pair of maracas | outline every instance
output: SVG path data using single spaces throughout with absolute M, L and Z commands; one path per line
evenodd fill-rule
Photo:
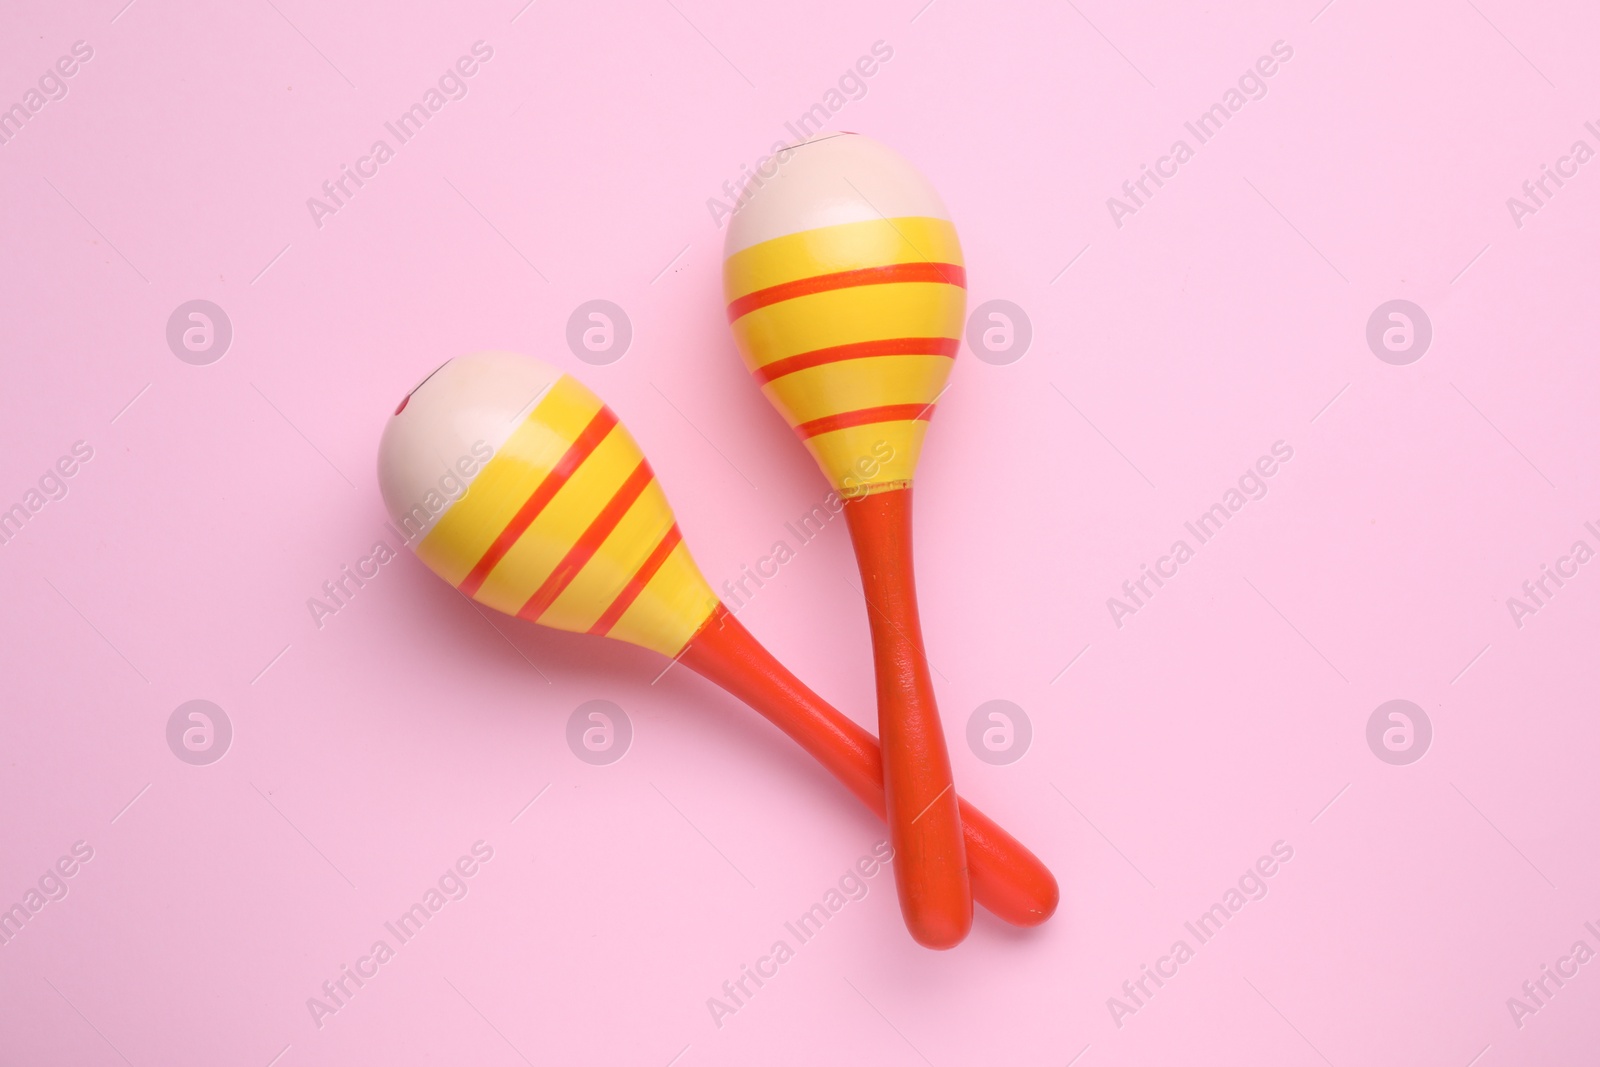
M 810 450 L 842 499 L 867 599 L 877 678 L 881 753 L 871 734 L 826 703 L 779 664 L 722 605 L 689 556 L 660 485 L 632 437 L 603 403 L 579 381 L 540 361 L 500 352 L 456 358 L 433 373 L 404 399 L 385 429 L 379 459 L 381 489 L 391 515 L 410 529 L 418 557 L 463 593 L 502 612 L 559 629 L 620 638 L 670 656 L 748 703 L 800 744 L 888 823 L 901 909 L 913 938 L 930 947 L 951 948 L 970 930 L 974 897 L 1005 921 L 1030 927 L 1048 919 L 1059 901 L 1056 880 L 1032 852 L 956 795 L 923 647 L 912 575 L 910 489 L 928 420 L 948 378 L 963 326 L 965 279 L 958 239 L 941 201 L 929 184 L 900 157 L 866 137 L 841 133 L 799 145 L 729 222 L 724 274 L 728 319 L 753 376 Z M 449 499 L 436 490 L 446 471 L 466 487 Z

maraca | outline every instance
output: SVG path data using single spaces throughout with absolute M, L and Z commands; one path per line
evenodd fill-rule
M 826 703 L 778 663 L 720 603 L 690 557 L 663 492 L 633 438 L 600 399 L 575 379 L 538 360 L 506 353 L 486 353 L 450 360 L 402 400 L 385 428 L 379 454 L 379 481 L 387 509 L 427 566 L 467 595 L 502 612 L 564 630 L 610 636 L 652 649 L 691 668 L 758 710 L 803 747 L 881 818 L 885 812 L 879 752 L 871 734 Z M 1015 839 L 963 800 L 960 805 L 978 901 L 1007 922 L 1031 927 L 1048 919 L 1058 903 L 1057 884 L 1042 863 Z
M 911 485 L 927 425 L 947 380 L 961 338 L 966 276 L 956 232 L 936 191 L 898 155 L 864 136 L 837 133 L 798 145 L 772 178 L 764 179 L 731 220 L 725 246 L 724 280 L 727 314 L 739 348 L 761 389 L 805 443 L 842 499 L 867 602 L 876 673 L 886 796 L 902 910 L 914 935 L 925 942 L 958 942 L 971 923 L 971 906 L 950 765 L 922 640 L 912 567 Z

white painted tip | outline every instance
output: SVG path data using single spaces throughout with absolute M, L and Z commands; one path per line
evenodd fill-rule
M 426 533 L 444 513 L 446 505 L 459 497 L 483 465 L 504 443 L 536 403 L 563 376 L 560 370 L 532 357 L 506 352 L 486 352 L 451 359 L 426 378 L 406 396 L 386 425 L 379 448 L 378 471 L 381 492 L 390 517 L 409 532 Z
M 750 197 L 731 217 L 725 242 L 724 257 L 768 240 L 825 226 L 886 218 L 917 216 L 950 220 L 949 213 L 932 185 L 900 155 L 871 138 L 850 132 L 824 135 L 786 150 L 767 165 L 770 177 L 758 173 L 748 188 Z

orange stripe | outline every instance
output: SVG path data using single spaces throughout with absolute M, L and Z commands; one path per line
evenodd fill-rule
M 890 405 L 848 411 L 806 422 L 795 427 L 797 434 L 805 439 L 836 430 L 881 422 L 916 420 L 927 421 L 931 416 L 935 406 L 931 403 Z
M 755 369 L 753 373 L 758 383 L 765 384 L 794 372 L 836 362 L 877 356 L 928 355 L 956 357 L 960 343 L 960 338 L 913 338 L 884 339 L 853 343 L 815 350 L 784 358 Z
M 674 523 L 651 553 L 590 630 L 589 634 L 606 635 L 616 624 L 656 573 L 673 550 L 683 540 L 678 526 Z
M 653 479 L 653 473 L 646 460 L 642 460 L 541 585 L 517 613 L 519 617 L 535 622 L 561 594 L 592 557 Z
M 944 283 L 966 288 L 965 268 L 954 263 L 912 262 L 865 268 L 803 278 L 761 289 L 733 300 L 728 306 L 728 318 L 730 323 L 750 312 L 769 305 L 803 296 L 834 290 L 867 285 L 910 282 Z
M 557 493 L 617 423 L 615 415 L 607 408 L 602 406 L 481 557 L 459 585 L 460 590 L 470 596 L 476 593 L 491 572 Z

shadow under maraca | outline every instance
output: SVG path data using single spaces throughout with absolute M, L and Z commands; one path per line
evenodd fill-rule
M 648 723 L 665 704 L 670 713 L 652 726 L 678 734 L 665 748 L 702 748 L 708 741 L 735 754 L 740 763 L 756 769 L 775 797 L 795 798 L 807 811 L 858 828 L 863 837 L 885 832 L 882 824 L 793 741 L 730 694 L 687 668 L 640 647 L 598 636 L 566 632 L 498 613 L 468 600 L 419 566 L 409 596 L 426 602 L 431 634 L 442 656 L 464 674 L 500 685 L 526 681 L 526 713 L 559 722 L 586 698 L 575 699 L 573 690 L 619 700 L 631 714 Z M 852 713 L 857 723 L 871 723 Z M 529 675 L 530 662 L 539 674 Z
M 500 679 L 526 673 L 530 664 L 537 673 L 533 683 L 540 689 L 553 682 L 580 686 L 592 682 L 598 693 L 616 688 L 621 680 L 654 677 L 665 662 L 649 650 L 605 638 L 557 630 L 500 613 L 474 602 L 450 586 L 443 585 L 419 562 L 415 568 L 415 589 L 407 590 L 406 596 L 426 602 L 426 614 L 433 616 L 429 631 L 437 642 L 449 641 L 448 657 L 473 676 Z M 531 702 L 548 703 L 535 688 L 527 690 Z M 553 705 L 547 710 L 564 713 L 572 709 Z

